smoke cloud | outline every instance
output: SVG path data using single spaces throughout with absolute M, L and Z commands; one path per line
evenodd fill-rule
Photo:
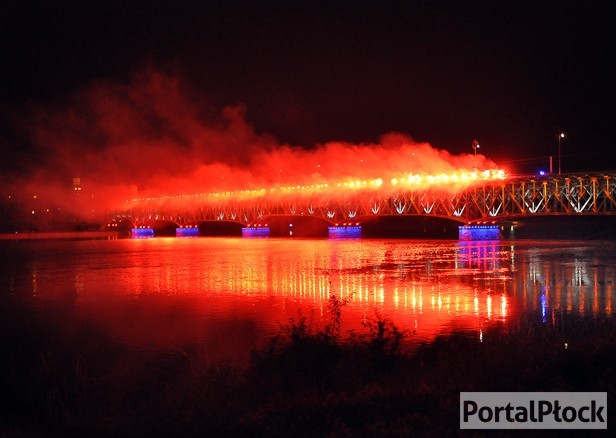
M 100 81 L 79 92 L 60 107 L 39 106 L 30 110 L 20 123 L 20 129 L 45 164 L 32 169 L 13 187 L 25 196 L 37 196 L 41 201 L 78 212 L 84 209 L 84 200 L 88 199 L 88 207 L 99 211 L 123 209 L 128 199 L 235 190 L 249 190 L 289 185 L 318 184 L 355 179 L 381 178 L 386 181 L 395 176 L 410 174 L 437 174 L 472 170 L 475 165 L 481 169 L 492 169 L 498 167 L 482 155 L 467 154 L 456 156 L 398 133 L 385 134 L 378 143 L 353 144 L 342 142 L 331 142 L 308 148 L 279 143 L 272 135 L 257 133 L 246 119 L 245 109 L 240 104 L 216 111 L 188 85 L 177 77 L 149 69 L 134 76 L 131 82 L 124 84 Z M 73 178 L 79 178 L 79 201 L 75 198 Z

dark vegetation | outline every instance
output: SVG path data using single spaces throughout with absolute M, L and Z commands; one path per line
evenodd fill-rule
M 411 333 L 402 333 L 391 320 L 379 315 L 367 322 L 363 333 L 341 333 L 344 303 L 332 296 L 329 303 L 330 321 L 323 329 L 313 328 L 302 314 L 283 325 L 267 349 L 256 351 L 247 366 L 208 362 L 197 346 L 145 359 L 110 341 L 106 335 L 83 321 L 70 337 L 60 336 L 37 316 L 37 310 L 10 298 L 1 302 L 5 316 L 0 320 L 1 400 L 0 418 L 1 436 L 424 436 L 479 435 L 458 431 L 459 391 L 608 391 L 608 404 L 612 406 L 616 380 L 616 324 L 613 319 L 569 320 L 562 318 L 549 325 L 521 322 L 486 330 L 482 341 L 461 333 L 440 339 L 409 352 L 400 347 Z M 607 422 L 613 424 L 613 408 Z M 540 436 L 530 431 L 524 435 Z

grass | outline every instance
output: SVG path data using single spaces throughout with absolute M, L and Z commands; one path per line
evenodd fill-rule
M 360 333 L 340 333 L 345 303 L 332 296 L 329 303 L 330 321 L 321 329 L 313 328 L 302 314 L 282 325 L 266 350 L 255 351 L 247 367 L 208 362 L 199 347 L 171 351 L 154 358 L 144 358 L 114 343 L 103 333 L 83 322 L 71 340 L 61 340 L 31 308 L 28 323 L 24 324 L 24 308 L 16 309 L 23 318 L 5 317 L 0 324 L 2 373 L 0 423 L 2 436 L 31 436 L 50 435 L 73 436 L 290 436 L 431 436 L 472 435 L 458 431 L 459 391 L 608 391 L 608 404 L 612 404 L 616 380 L 616 322 L 611 318 L 579 320 L 559 320 L 553 326 L 524 322 L 488 329 L 481 342 L 462 333 L 440 338 L 407 354 L 401 348 L 402 339 L 413 334 L 401 332 L 392 320 L 377 314 Z

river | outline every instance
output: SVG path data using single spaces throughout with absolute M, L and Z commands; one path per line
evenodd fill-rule
M 285 323 L 302 315 L 316 328 L 329 321 L 328 298 L 333 294 L 345 302 L 342 311 L 343 332 L 363 330 L 366 321 L 387 317 L 406 333 L 406 347 L 430 342 L 439 336 L 462 332 L 481 341 L 484 330 L 493 325 L 519 324 L 524 321 L 536 324 L 552 324 L 572 318 L 613 317 L 615 305 L 616 251 L 612 242 L 526 241 L 459 242 L 455 241 L 199 238 L 110 239 L 106 240 L 0 240 L 0 288 L 4 312 L 12 314 L 13 330 L 41 323 L 64 341 L 78 338 L 85 327 L 102 334 L 113 343 L 134 352 L 155 353 L 197 345 L 213 360 L 244 361 L 254 348 L 263 348 Z

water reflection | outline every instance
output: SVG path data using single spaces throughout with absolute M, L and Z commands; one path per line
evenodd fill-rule
M 198 239 L 150 239 L 145 240 L 69 242 L 20 242 L 27 263 L 10 265 L 2 271 L 14 290 L 30 297 L 53 318 L 80 318 L 104 328 L 120 342 L 135 346 L 154 345 L 166 347 L 187 342 L 207 342 L 215 354 L 245 350 L 269 337 L 278 329 L 278 322 L 296 316 L 299 309 L 317 325 L 327 322 L 327 300 L 332 294 L 348 301 L 343 314 L 343 329 L 361 330 L 363 322 L 379 313 L 392 319 L 402 329 L 416 332 L 410 338 L 412 342 L 427 342 L 439 335 L 463 330 L 480 339 L 488 324 L 505 324 L 525 313 L 544 324 L 566 316 L 593 317 L 612 314 L 613 308 L 616 253 L 606 244 L 553 243 L 374 241 Z
M 518 296 L 524 311 L 540 311 L 543 319 L 554 318 L 556 314 L 570 314 L 585 316 L 611 315 L 613 311 L 614 287 L 614 251 L 607 245 L 598 244 L 579 247 L 573 246 L 558 246 L 541 249 L 530 249 L 526 258 L 520 262 L 520 275 L 513 278 L 513 296 Z

